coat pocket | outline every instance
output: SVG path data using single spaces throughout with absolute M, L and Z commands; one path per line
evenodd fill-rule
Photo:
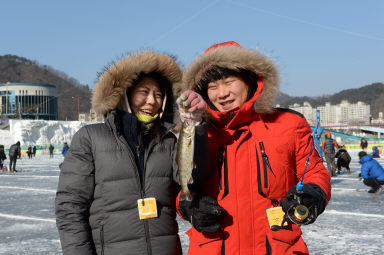
M 191 228 L 185 233 L 189 236 L 190 240 L 188 254 L 201 254 L 220 255 L 221 253 L 222 246 L 223 242 L 223 237 L 222 233 L 201 233 L 196 230 L 197 229 Z
M 270 248 L 272 254 L 299 254 L 304 255 L 309 254 L 308 250 L 306 245 L 301 237 L 302 233 L 300 227 L 294 224 L 289 224 L 288 229 L 281 229 L 277 231 L 272 231 L 268 224 L 267 235 L 267 240 L 269 244 Z

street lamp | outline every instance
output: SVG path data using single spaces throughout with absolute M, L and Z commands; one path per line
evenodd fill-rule
M 77 99 L 77 108 L 78 116 L 77 116 L 79 120 L 80 108 L 80 101 L 79 97 L 72 97 L 72 99 Z

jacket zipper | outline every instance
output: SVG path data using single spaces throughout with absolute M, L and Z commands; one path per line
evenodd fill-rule
M 258 192 L 261 196 L 266 197 L 266 196 L 263 192 L 263 190 L 261 180 L 261 175 L 260 162 L 258 152 L 257 146 L 255 144 L 256 155 L 257 171 L 258 190 Z
M 101 251 L 101 255 L 105 254 L 104 253 L 104 238 L 103 225 L 101 225 L 100 234 Z
M 219 176 L 219 187 L 221 191 L 222 189 L 222 176 L 221 172 L 223 161 L 223 149 L 224 145 L 220 144 L 219 146 L 218 155 L 218 161 L 217 168 Z
M 138 170 L 139 172 L 138 166 L 136 166 L 136 162 L 132 154 L 133 154 L 132 150 L 131 149 L 125 140 L 121 136 L 117 136 L 116 134 L 117 139 L 127 148 L 130 153 L 128 153 L 130 157 L 132 162 L 134 162 L 135 168 L 135 174 L 137 182 L 140 188 L 140 191 L 141 199 L 145 200 L 146 196 L 144 189 L 145 171 L 143 169 L 143 174 L 142 172 L 143 178 L 143 182 L 142 184 L 139 174 Z M 147 253 L 148 255 L 152 255 L 151 243 L 150 241 L 149 232 L 149 228 L 148 223 L 146 220 L 142 220 L 145 233 L 145 235 L 147 246 Z M 139 164 L 141 163 L 139 162 L 138 162 Z
M 268 186 L 268 169 L 270 170 L 273 175 L 274 175 L 274 173 L 270 165 L 267 154 L 266 155 L 264 144 L 263 142 L 259 142 L 260 149 L 263 161 L 264 175 L 264 187 L 267 188 Z

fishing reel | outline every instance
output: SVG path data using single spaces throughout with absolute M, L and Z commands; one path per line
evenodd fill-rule
M 281 227 L 282 226 L 287 222 L 290 222 L 294 224 L 301 225 L 306 225 L 311 223 L 315 221 L 317 217 L 317 209 L 315 206 L 312 211 L 303 202 L 303 192 L 304 184 L 300 181 L 296 186 L 296 191 L 294 195 L 293 194 L 293 198 L 290 202 L 290 205 L 286 211 Z

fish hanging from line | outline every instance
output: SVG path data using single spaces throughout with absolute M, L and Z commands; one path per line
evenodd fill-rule
M 181 187 L 181 193 L 179 197 L 179 201 L 183 201 L 186 200 L 191 201 L 192 197 L 191 193 L 187 185 L 193 183 L 192 172 L 194 165 L 194 146 L 195 128 L 195 124 L 184 121 L 180 132 L 177 144 L 177 160 L 178 168 L 179 180 Z

